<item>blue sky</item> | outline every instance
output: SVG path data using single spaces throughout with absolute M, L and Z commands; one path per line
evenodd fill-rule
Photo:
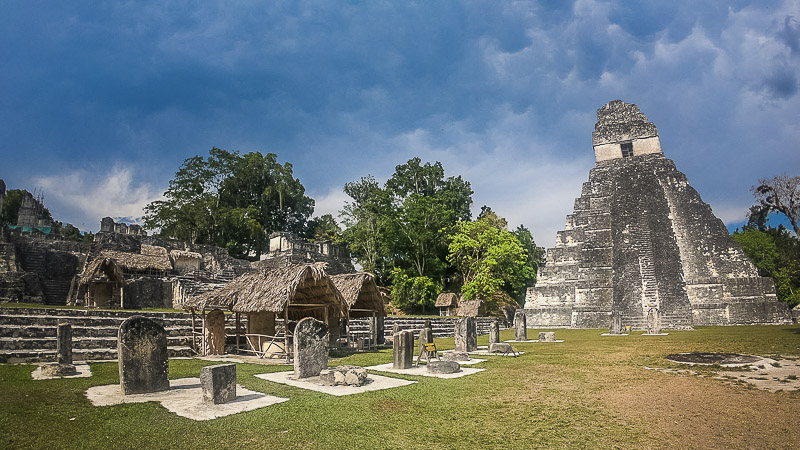
M 798 172 L 800 161 L 800 3 L 794 1 L 757 2 L 667 1 L 661 3 L 580 1 L 305 2 L 16 2 L 0 0 L 0 176 L 10 188 L 41 189 L 55 218 L 95 231 L 102 216 L 140 216 L 143 205 L 159 197 L 183 160 L 216 146 L 230 150 L 272 152 L 294 165 L 295 173 L 317 203 L 317 214 L 336 213 L 347 200 L 341 186 L 369 173 L 384 181 L 397 165 L 415 156 L 443 163 L 448 175 L 461 175 L 473 184 L 476 211 L 486 203 L 515 226 L 522 223 L 532 229 L 538 244 L 551 246 L 594 162 L 590 139 L 598 108 L 614 98 L 637 104 L 659 130 L 663 149 L 726 224 L 740 223 L 753 200 L 749 190 L 758 178 Z

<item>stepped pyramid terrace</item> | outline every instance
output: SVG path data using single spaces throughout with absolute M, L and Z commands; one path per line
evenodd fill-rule
M 557 234 L 555 247 L 547 251 L 546 262 L 539 270 L 536 286 L 528 289 L 524 309 L 529 327 L 607 328 L 613 319 L 621 319 L 622 324 L 640 330 L 656 319 L 663 328 L 688 329 L 697 325 L 776 324 L 792 323 L 787 305 L 777 300 L 773 279 L 759 276 L 755 267 L 730 235 L 722 221 L 715 217 L 710 207 L 689 184 L 686 177 L 662 151 L 656 126 L 635 105 L 616 100 L 600 108 L 592 137 L 596 163 L 575 202 L 573 213 L 567 216 L 565 228 Z

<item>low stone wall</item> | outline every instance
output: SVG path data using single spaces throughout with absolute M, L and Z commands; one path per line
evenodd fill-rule
M 430 320 L 434 337 L 451 337 L 455 335 L 455 324 L 459 317 L 436 317 L 426 318 L 424 317 L 388 316 L 384 318 L 384 333 L 385 337 L 391 337 L 393 328 L 395 323 L 399 324 L 400 330 L 411 330 L 414 334 L 415 339 L 417 339 L 420 331 L 423 327 L 426 320 Z M 351 336 L 355 338 L 361 337 L 366 338 L 369 336 L 369 319 L 351 319 L 349 322 Z M 499 320 L 502 328 L 507 328 L 507 324 L 503 320 L 492 317 L 477 317 L 476 322 L 478 335 L 489 334 L 489 327 L 492 320 Z

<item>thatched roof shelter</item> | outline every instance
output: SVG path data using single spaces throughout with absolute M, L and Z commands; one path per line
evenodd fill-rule
M 178 249 L 169 251 L 169 255 L 174 261 L 181 258 L 202 260 L 202 256 L 200 253 L 182 250 L 176 250 Z
M 155 256 L 166 256 L 167 252 L 166 248 L 160 246 L 156 246 L 145 244 L 141 244 L 140 252 L 142 255 Z
M 456 307 L 458 304 L 459 296 L 455 293 L 440 293 L 437 298 L 435 305 L 435 307 Z
M 100 257 L 93 260 L 84 270 L 79 279 L 79 285 L 86 285 L 92 282 L 106 282 L 115 283 L 121 286 L 124 285 L 124 278 L 122 270 L 114 259 L 106 257 Z
M 149 271 L 168 272 L 172 270 L 172 265 L 166 252 L 161 255 L 147 255 L 125 252 L 110 250 L 103 250 L 100 254 L 101 257 L 111 258 L 115 260 L 124 271 L 133 272 L 145 272 Z
M 345 299 L 350 310 L 350 317 L 354 318 L 361 317 L 371 317 L 374 313 L 379 317 L 385 316 L 383 296 L 376 285 L 374 275 L 364 272 L 359 273 L 332 275 L 331 278 L 336 287 Z
M 217 308 L 247 313 L 264 312 L 271 312 L 279 315 L 285 311 L 290 320 L 306 317 L 313 317 L 323 320 L 326 307 L 334 316 L 347 317 L 348 306 L 342 295 L 321 266 L 314 264 L 301 264 L 272 269 L 264 269 L 239 276 L 221 288 L 178 302 L 177 306 L 186 310 L 199 311 Z
M 481 299 L 463 300 L 463 299 L 458 302 L 457 316 L 474 317 L 482 316 L 484 313 L 483 300 Z

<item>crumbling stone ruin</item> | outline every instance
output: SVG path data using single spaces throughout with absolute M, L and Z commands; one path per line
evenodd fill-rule
M 105 217 L 101 219 L 100 232 L 127 234 L 138 236 L 146 236 L 147 234 L 139 224 L 128 224 L 120 222 L 116 222 L 110 217 Z
M 259 264 L 263 267 L 276 268 L 296 264 L 315 262 L 321 262 L 326 264 L 325 271 L 331 275 L 355 272 L 346 245 L 323 242 L 311 243 L 288 232 L 274 232 L 269 237 L 269 251 Z
M 757 270 L 728 232 L 722 221 L 715 217 L 709 205 L 704 203 L 672 161 L 664 157 L 655 125 L 635 105 L 616 100 L 598 109 L 593 141 L 596 163 L 575 202 L 573 214 L 567 216 L 565 230 L 558 232 L 555 247 L 548 250 L 546 263 L 539 269 L 536 286 L 528 289 L 524 310 L 530 327 L 607 328 L 611 314 L 619 314 L 623 325 L 639 329 L 647 328 L 647 312 L 657 308 L 662 328 L 685 329 L 698 325 L 775 324 L 791 322 L 788 307 L 776 298 L 773 279 L 758 276 Z
M 30 192 L 24 191 L 21 205 L 19 210 L 17 222 L 17 227 L 34 227 L 47 229 L 52 227 L 53 223 L 47 216 L 41 197 L 35 198 Z

